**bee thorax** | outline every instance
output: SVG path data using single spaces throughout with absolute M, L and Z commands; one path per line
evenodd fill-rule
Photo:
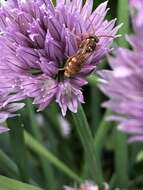
M 77 62 L 77 58 L 74 57 L 70 60 L 73 62 Z

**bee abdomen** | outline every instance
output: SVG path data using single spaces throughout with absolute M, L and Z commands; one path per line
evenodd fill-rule
M 81 69 L 81 64 L 80 64 L 77 62 L 71 62 L 73 61 L 69 62 L 65 65 L 65 69 L 64 74 L 66 77 L 71 77 L 77 74 Z

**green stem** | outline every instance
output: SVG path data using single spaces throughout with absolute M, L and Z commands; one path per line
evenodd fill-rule
M 12 148 L 12 152 L 16 163 L 19 169 L 19 171 L 21 178 L 23 182 L 27 182 L 29 181 L 28 168 L 28 164 L 27 166 L 28 161 L 27 160 L 26 149 L 24 139 L 23 132 L 23 128 L 20 121 L 20 117 L 15 117 L 7 120 L 8 127 L 10 128 L 10 133 L 9 131 L 11 143 Z
M 114 190 L 115 188 L 114 189 L 116 181 L 116 179 L 117 181 L 116 176 L 117 175 L 113 174 L 110 180 L 109 187 L 110 185 L 110 190 Z
M 123 133 L 119 131 L 118 132 L 116 128 L 115 134 L 116 132 L 115 137 L 115 166 L 116 174 L 117 178 L 115 179 L 119 180 L 115 183 L 118 184 L 119 189 L 120 188 L 127 189 L 128 185 L 128 155 L 127 140 L 127 136 Z
M 47 188 L 50 190 L 56 189 L 56 186 L 54 174 L 53 170 L 48 160 L 48 163 L 47 160 L 44 159 L 43 156 L 39 155 L 39 160 L 40 160 L 43 171 L 45 177 L 46 187 Z M 33 107 L 31 102 L 28 98 L 27 102 L 29 114 L 31 125 L 32 133 L 35 138 L 42 144 L 43 143 L 42 140 L 41 131 L 39 130 L 39 126 L 37 124 L 35 115 Z
M 123 35 L 122 37 L 118 39 L 118 43 L 119 45 L 124 47 L 128 47 L 128 42 L 125 40 L 124 35 L 127 34 L 128 34 L 130 26 L 129 28 L 129 11 L 128 4 L 128 0 L 118 0 L 118 23 L 123 23 L 123 26 L 121 28 L 119 33 Z
M 91 85 L 91 122 L 92 130 L 94 133 L 95 135 L 95 133 L 98 128 L 100 122 L 101 116 L 101 106 L 100 108 L 101 98 L 99 89 L 95 86 L 93 88 Z
M 48 161 L 50 162 L 61 171 L 74 180 L 78 182 L 82 182 L 82 179 L 76 174 L 67 166 L 61 161 L 58 159 L 50 152 L 43 146 L 33 137 L 28 133 L 25 131 L 24 133 L 25 141 L 28 147 L 33 150 L 33 151 L 39 155 L 40 155 Z
M 122 189 L 122 188 L 127 189 L 128 185 L 128 153 L 127 140 L 127 136 L 121 132 L 116 130 L 115 135 L 116 139 L 115 137 L 115 162 L 116 176 L 118 180 L 116 183 L 118 186 L 118 187 Z M 129 13 L 128 4 L 128 0 L 118 0 L 118 22 L 121 23 L 123 22 L 124 24 L 122 28 L 120 33 L 124 35 L 128 33 L 129 31 Z M 119 38 L 118 41 L 119 45 L 124 47 L 128 47 L 128 44 L 126 40 L 122 37 L 123 38 Z
M 76 114 L 72 114 L 75 125 L 80 138 L 83 145 L 83 146 L 86 156 L 88 164 L 89 171 L 91 176 L 88 177 L 90 177 L 94 180 L 95 180 L 97 184 L 101 185 L 104 180 L 103 179 L 102 171 L 101 166 L 101 164 L 99 160 L 98 161 L 98 156 L 96 155 L 96 151 L 95 151 L 93 138 L 87 121 L 84 111 L 81 105 L 79 105 L 78 112 Z
M 32 133 L 35 138 L 41 142 L 42 140 L 42 139 L 39 128 L 37 124 L 37 123 L 33 107 L 33 105 L 32 105 L 30 100 L 28 98 L 27 102 L 27 106 L 29 114 L 28 113 L 29 116 L 31 129 Z
M 3 176 L 0 175 L 0 189 L 3 190 L 44 190 L 40 188 L 40 187 L 27 184 L 28 183 L 22 183 L 21 181 L 12 179 L 7 177 Z
M 99 78 L 95 75 L 90 75 L 87 79 L 90 85 L 94 87 L 97 86 L 97 85 L 99 81 L 98 82 Z
M 109 131 L 111 129 L 112 125 L 107 122 L 106 119 L 109 114 L 110 116 L 110 112 L 108 109 L 105 113 L 105 114 L 101 122 L 99 127 L 98 128 L 94 138 L 94 143 L 95 149 L 98 155 L 100 156 L 102 148 L 104 144 Z

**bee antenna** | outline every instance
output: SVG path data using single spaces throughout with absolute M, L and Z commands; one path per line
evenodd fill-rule
M 115 38 L 117 36 L 105 35 L 101 35 L 96 37 L 100 38 L 104 37 L 102 38 L 106 37 L 111 38 Z
M 114 36 L 110 35 L 104 35 L 96 36 L 99 38 L 106 37 L 116 39 L 114 38 L 118 38 L 122 36 L 123 35 L 119 34 Z

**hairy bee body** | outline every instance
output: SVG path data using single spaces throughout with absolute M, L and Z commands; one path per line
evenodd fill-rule
M 80 72 L 82 66 L 86 61 L 89 56 L 95 51 L 97 43 L 99 42 L 99 38 L 98 40 L 97 36 L 90 36 L 88 37 L 83 40 L 82 41 L 79 46 L 79 51 L 75 54 L 72 56 L 68 58 L 64 67 L 64 76 L 69 77 L 67 78 L 75 76 L 76 74 Z
M 64 75 L 67 77 L 71 77 L 77 74 L 81 69 L 81 67 L 85 61 L 87 57 L 87 54 L 83 54 L 82 51 L 79 51 L 78 53 L 68 58 L 64 67 Z

